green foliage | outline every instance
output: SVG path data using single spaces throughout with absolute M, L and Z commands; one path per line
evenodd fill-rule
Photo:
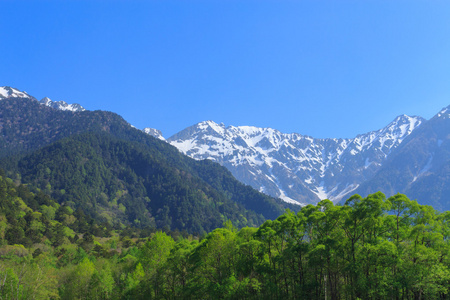
M 82 214 L 60 205 L 55 214 L 55 220 L 49 220 L 45 214 L 32 210 L 27 204 L 37 202 L 36 195 L 16 186 L 10 181 L 0 178 L 1 208 L 0 213 L 7 229 L 16 228 L 28 233 L 31 228 L 42 235 L 38 243 L 0 246 L 0 297 L 10 299 L 447 299 L 450 291 L 450 212 L 440 213 L 428 206 L 422 206 L 402 195 L 395 195 L 387 200 L 381 192 L 365 197 L 353 196 L 341 207 L 327 200 L 304 207 L 297 213 L 289 211 L 274 220 L 269 220 L 257 228 L 245 227 L 239 230 L 229 221 L 224 222 L 224 227 L 213 230 L 200 241 L 192 236 L 171 232 L 175 239 L 167 233 L 159 231 L 143 238 L 131 237 L 137 233 L 127 227 L 118 235 L 109 238 L 94 236 L 89 233 L 82 234 L 58 222 L 68 215 L 83 219 Z M 54 207 L 52 200 L 47 198 L 46 203 L 35 207 Z M 24 196 L 20 198 L 16 192 L 21 189 Z M 27 241 L 28 236 L 19 237 Z M 90 221 L 87 226 L 96 225 Z M 10 206 L 13 202 L 20 205 Z M 49 238 L 52 242 L 44 243 Z
M 7 268 L 4 272 L 0 272 L 0 276 L 3 280 L 1 281 L 3 281 L 0 286 L 0 294 L 2 298 L 9 299 L 18 299 L 23 297 L 23 286 L 21 285 L 17 276 L 11 268 Z
M 140 228 L 155 228 L 167 230 L 177 230 L 200 234 L 205 233 L 221 226 L 224 220 L 230 220 L 238 227 L 261 225 L 265 217 L 247 208 L 263 213 L 268 217 L 276 217 L 283 212 L 281 207 L 275 200 L 239 183 L 231 174 L 219 165 L 206 162 L 196 162 L 171 151 L 162 154 L 153 147 L 140 143 L 121 140 L 104 133 L 86 133 L 61 140 L 30 154 L 16 158 L 16 169 L 12 173 L 21 173 L 23 182 L 47 192 L 60 203 L 75 210 L 80 208 L 83 214 L 99 223 L 108 223 L 110 227 L 118 228 L 122 224 L 129 225 Z M 61 222 L 70 223 L 70 219 L 63 217 L 71 213 L 58 210 L 57 206 L 42 205 L 41 211 L 51 220 L 55 218 Z M 84 232 L 83 224 L 75 224 L 80 232 Z M 177 160 L 175 165 L 171 160 Z
M 80 207 L 85 214 L 99 222 L 118 228 L 122 226 L 132 225 L 140 228 L 155 227 L 159 229 L 187 231 L 191 233 L 203 234 L 221 226 L 223 221 L 229 219 L 239 228 L 260 225 L 265 219 L 278 217 L 288 205 L 279 199 L 274 199 L 238 182 L 226 169 L 210 161 L 196 161 L 183 155 L 174 147 L 133 128 L 117 114 L 102 111 L 68 112 L 49 108 L 27 99 L 4 99 L 0 104 L 0 129 L 0 158 L 5 158 L 0 164 L 16 181 L 30 184 L 51 195 L 54 199 L 75 209 Z
M 362 198 L 356 194 L 339 207 L 327 200 L 280 215 L 284 206 L 277 201 L 237 182 L 226 169 L 210 161 L 195 161 L 182 155 L 173 147 L 132 128 L 118 115 L 101 111 L 76 113 L 56 111 L 25 99 L 5 99 L 0 102 L 0 150 L 1 164 L 15 180 L 8 179 L 0 170 L 0 297 L 5 299 L 449 299 L 450 275 L 450 212 L 439 213 L 429 206 L 420 205 L 401 194 L 386 199 L 381 192 Z M 200 241 L 187 232 L 205 236 Z

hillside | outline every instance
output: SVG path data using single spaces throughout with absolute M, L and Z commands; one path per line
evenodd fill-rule
M 0 101 L 0 155 L 3 159 L 1 165 L 13 176 L 24 183 L 31 183 L 48 192 L 61 203 L 69 203 L 73 208 L 82 207 L 87 214 L 110 223 L 121 222 L 125 225 L 166 227 L 193 232 L 204 232 L 220 226 L 227 218 L 241 226 L 258 225 L 266 218 L 276 218 L 288 206 L 281 201 L 258 192 L 240 183 L 224 168 L 215 163 L 196 161 L 183 155 L 174 147 L 134 128 L 116 114 L 102 111 L 83 111 L 79 112 L 63 111 L 44 106 L 30 99 L 20 98 L 8 98 Z M 88 134 L 81 137 L 75 135 L 83 133 Z

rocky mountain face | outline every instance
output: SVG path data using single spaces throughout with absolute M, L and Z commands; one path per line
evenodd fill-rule
M 355 192 L 363 195 L 377 191 L 381 191 L 387 195 L 391 195 L 397 193 L 403 193 L 413 199 L 417 199 L 419 203 L 430 205 L 439 210 L 450 210 L 450 106 L 442 110 L 431 119 L 412 132 L 396 151 L 389 156 L 387 160 L 373 177 L 359 186 Z
M 79 111 L 83 111 L 87 110 L 77 103 L 73 104 L 69 104 L 64 101 L 53 101 L 48 98 L 49 97 L 45 97 L 38 102 L 43 105 L 56 109 L 66 111 L 73 111 L 71 112 Z M 25 92 L 22 92 L 16 89 L 6 86 L 2 86 L 4 87 L 0 87 L 0 100 L 8 98 L 23 98 L 32 99 L 37 101 L 37 99 Z
M 398 117 L 387 126 L 379 130 L 360 135 L 352 139 L 319 139 L 295 133 L 288 134 L 269 128 L 260 128 L 249 126 L 227 126 L 210 121 L 201 122 L 182 131 L 166 140 L 182 152 L 195 159 L 210 159 L 228 168 L 237 179 L 265 193 L 282 199 L 287 202 L 304 204 L 313 203 L 326 198 L 337 201 L 353 192 L 362 184 L 375 176 L 391 154 L 414 131 L 425 121 L 420 117 L 403 115 Z

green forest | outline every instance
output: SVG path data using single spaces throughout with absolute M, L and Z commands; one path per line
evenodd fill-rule
M 27 186 L 16 183 L 2 173 L 0 179 L 0 299 L 447 299 L 450 285 L 450 212 L 441 213 L 428 206 L 420 205 L 400 194 L 387 199 L 381 192 L 363 198 L 355 194 L 342 205 L 335 205 L 328 200 L 304 207 L 297 213 L 288 210 L 275 220 L 268 220 L 258 227 L 235 227 L 231 221 L 225 221 L 221 227 L 199 236 L 176 230 L 157 231 L 129 227 L 116 229 L 66 205 L 59 204 L 42 191 L 32 192 Z
M 72 112 L 55 110 L 26 99 L 15 98 L 0 101 L 0 167 L 17 183 L 27 184 L 33 192 L 40 190 L 49 195 L 60 204 L 68 206 L 75 211 L 79 209 L 100 223 L 107 223 L 115 229 L 130 226 L 140 228 L 155 228 L 184 231 L 196 235 L 203 235 L 222 225 L 227 220 L 231 220 L 236 227 L 260 226 L 266 219 L 275 219 L 287 209 L 298 210 L 297 206 L 263 194 L 237 181 L 227 169 L 211 161 L 197 161 L 182 154 L 174 147 L 132 127 L 117 114 L 101 111 Z

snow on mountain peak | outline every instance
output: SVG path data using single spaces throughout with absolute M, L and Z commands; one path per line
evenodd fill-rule
M 3 99 L 12 97 L 23 98 L 33 98 L 24 91 L 25 92 L 22 92 L 17 89 L 7 86 L 4 86 L 0 87 L 0 100 Z
M 251 126 L 227 126 L 210 121 L 204 121 L 187 128 L 171 137 L 167 141 L 178 148 L 181 152 L 195 159 L 210 159 L 223 165 L 229 169 L 237 179 L 269 194 L 290 201 L 297 201 L 301 203 L 313 202 L 325 198 L 337 201 L 358 187 L 365 178 L 371 176 L 382 164 L 390 152 L 400 144 L 403 140 L 407 136 L 423 122 L 422 118 L 403 115 L 398 117 L 387 126 L 379 130 L 360 135 L 352 139 L 317 139 L 296 133 L 287 134 L 271 128 L 262 128 Z
M 153 128 L 144 128 L 142 131 L 152 136 L 161 140 L 165 141 L 165 138 L 163 136 L 161 131 Z
M 64 101 L 53 101 L 47 97 L 45 97 L 39 101 L 40 104 L 57 109 L 65 111 L 70 111 L 74 112 L 79 111 L 85 111 L 86 109 L 80 105 L 76 103 L 74 104 L 69 104 Z
M 211 129 L 219 134 L 224 134 L 225 130 L 225 126 L 222 124 L 219 125 L 213 121 L 209 120 L 207 121 L 201 122 L 197 124 L 198 128 L 202 130 L 207 130 L 208 128 L 212 128 Z
M 40 104 L 57 109 L 67 111 L 83 111 L 87 110 L 80 105 L 75 103 L 76 104 L 69 104 L 63 101 L 59 101 L 55 102 L 50 100 L 47 96 L 39 101 Z M 4 87 L 0 87 L 0 99 L 13 98 L 26 98 L 38 101 L 37 99 L 31 96 L 25 92 L 22 92 L 17 89 L 6 86 L 2 86 Z

